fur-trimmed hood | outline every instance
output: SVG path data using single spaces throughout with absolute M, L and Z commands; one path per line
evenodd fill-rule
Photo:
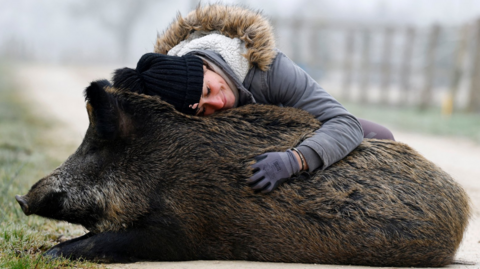
M 167 54 L 170 49 L 189 37 L 189 35 L 195 31 L 218 31 L 222 34 L 231 38 L 238 38 L 246 43 L 247 53 L 243 56 L 248 60 L 250 67 L 255 66 L 264 71 L 268 70 L 269 66 L 272 62 L 276 55 L 275 42 L 272 27 L 266 18 L 259 12 L 237 6 L 230 6 L 215 4 L 211 4 L 203 7 L 199 5 L 196 9 L 183 18 L 180 13 L 176 19 L 162 34 L 158 36 L 154 51 L 157 53 Z

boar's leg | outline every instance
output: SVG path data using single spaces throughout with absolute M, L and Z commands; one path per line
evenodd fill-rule
M 97 262 L 114 263 L 124 263 L 133 262 L 141 260 L 185 260 L 186 257 L 182 251 L 174 251 L 182 249 L 178 243 L 179 248 L 175 248 L 171 243 L 172 238 L 165 240 L 158 240 L 154 231 L 148 230 L 136 231 L 129 230 L 124 232 L 106 232 L 98 234 L 89 233 L 85 235 L 59 244 L 48 250 L 44 255 L 53 258 L 64 257 L 74 260 L 79 259 Z

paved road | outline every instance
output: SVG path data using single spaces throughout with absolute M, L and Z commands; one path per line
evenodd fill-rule
M 76 143 L 80 142 L 88 125 L 88 119 L 85 109 L 83 91 L 92 80 L 110 78 L 113 67 L 69 66 L 19 65 L 16 69 L 15 76 L 21 86 L 26 98 L 30 99 L 36 110 L 47 117 L 51 117 L 64 123 L 65 127 L 62 132 L 64 138 Z M 428 136 L 393 130 L 397 140 L 408 144 L 454 177 L 465 189 L 471 198 L 473 207 L 473 216 L 467 232 L 457 255 L 457 259 L 467 261 L 475 264 L 459 264 L 451 265 L 447 268 L 480 268 L 480 145 L 463 139 Z M 263 263 L 236 261 L 194 261 L 186 262 L 138 263 L 126 265 L 118 264 L 109 266 L 109 268 L 170 268 L 174 269 L 187 268 L 280 268 L 365 268 L 354 266 L 342 266 L 291 264 Z

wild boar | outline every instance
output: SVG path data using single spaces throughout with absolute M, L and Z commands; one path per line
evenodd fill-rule
M 102 262 L 131 262 L 141 260 L 177 261 L 184 260 L 240 260 L 301 263 L 347 264 L 377 266 L 444 266 L 450 264 L 461 241 L 469 218 L 469 200 L 463 189 L 446 173 L 405 144 L 391 141 L 366 140 L 345 158 L 325 170 L 295 176 L 269 195 L 256 193 L 245 183 L 251 175 L 254 156 L 271 151 L 283 151 L 296 145 L 320 127 L 320 123 L 305 111 L 265 105 L 250 105 L 204 117 L 189 116 L 179 113 L 170 105 L 157 98 L 115 89 L 105 81 L 92 82 L 85 92 L 90 123 L 82 144 L 61 166 L 32 186 L 27 195 L 15 197 L 26 215 L 32 214 L 82 225 L 90 231 L 87 235 L 54 246 L 45 254 L 54 257 L 80 258 Z

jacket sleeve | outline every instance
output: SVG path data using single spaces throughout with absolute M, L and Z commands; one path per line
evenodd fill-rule
M 314 80 L 303 70 L 282 53 L 278 52 L 277 56 L 266 75 L 266 89 L 264 98 L 272 104 L 287 106 L 303 109 L 315 116 L 318 120 L 322 122 L 322 127 L 316 131 L 314 136 L 302 142 L 297 148 L 304 156 L 311 172 L 317 168 L 324 169 L 343 158 L 347 155 L 361 143 L 363 139 L 363 130 L 358 120 L 351 114 L 336 100 L 329 94 Z

